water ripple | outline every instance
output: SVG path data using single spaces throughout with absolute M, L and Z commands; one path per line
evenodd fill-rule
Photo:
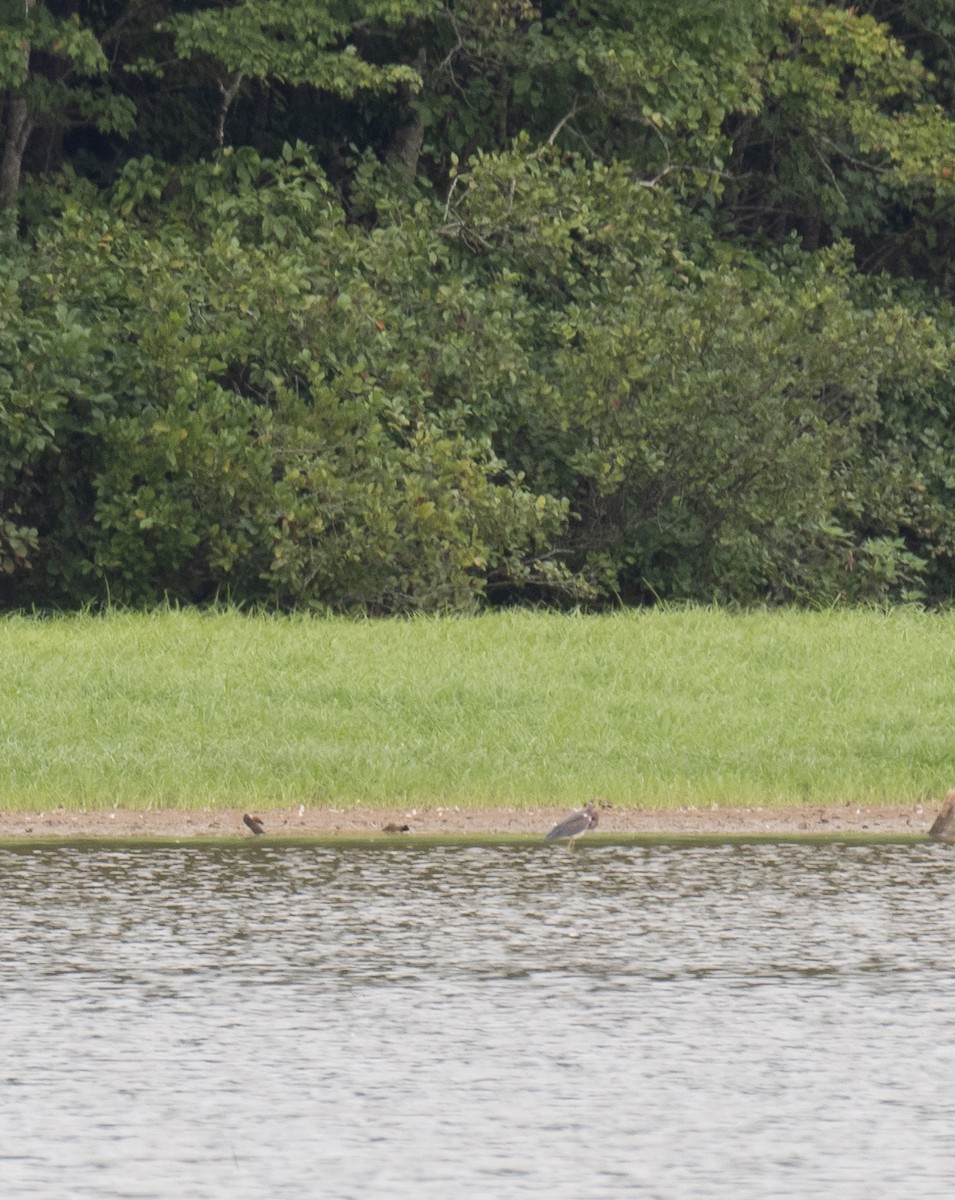
M 323 1197 L 441 1198 L 451 1195 L 570 1198 L 634 1195 L 672 1200 L 940 1198 L 951 1193 L 954 1046 L 947 1035 L 953 968 L 955 858 L 936 845 L 771 844 L 592 846 L 573 852 L 508 847 L 351 849 L 250 846 L 97 849 L 42 846 L 0 852 L 1 1174 L 8 1195 L 200 1200 Z

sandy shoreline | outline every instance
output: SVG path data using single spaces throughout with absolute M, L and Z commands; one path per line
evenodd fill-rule
M 599 832 L 606 834 L 743 835 L 857 834 L 910 835 L 926 834 L 942 804 L 942 800 L 901 806 L 863 806 L 851 803 L 835 806 L 740 808 L 696 808 L 652 809 L 601 807 Z M 253 811 L 263 820 L 267 837 L 329 837 L 402 836 L 396 831 L 407 825 L 409 833 L 426 836 L 542 835 L 570 811 L 565 807 L 460 809 L 456 808 L 296 808 Z M 88 811 L 64 810 L 0 813 L 0 838 L 152 837 L 171 838 L 253 836 L 243 823 L 243 809 L 174 809 L 141 811 L 117 809 Z

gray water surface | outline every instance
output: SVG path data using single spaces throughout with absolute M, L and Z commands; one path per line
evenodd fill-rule
M 250 844 L 238 846 L 127 847 L 29 846 L 0 851 L 0 1192 L 5 1197 L 183 1200 L 566 1198 L 641 1197 L 682 1200 L 943 1198 L 955 1195 L 955 1045 L 950 1020 L 955 991 L 955 849 L 931 844 L 667 844 L 560 848 L 395 846 L 358 849 Z

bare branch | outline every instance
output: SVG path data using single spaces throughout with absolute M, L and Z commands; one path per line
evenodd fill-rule
M 578 111 L 578 105 L 575 99 L 572 109 L 560 120 L 546 140 L 546 145 L 553 145 L 558 135 L 565 124 L 575 116 Z
M 456 175 L 453 179 L 447 195 L 445 207 L 443 216 L 443 220 L 447 223 L 453 194 L 456 187 L 459 181 L 459 176 Z
M 227 86 L 219 79 L 218 86 L 223 98 L 219 111 L 216 128 L 216 137 L 218 149 L 222 149 L 224 144 L 224 128 L 228 112 L 235 99 L 244 77 L 242 70 L 237 70 Z
M 813 145 L 813 150 L 818 159 L 830 177 L 832 185 L 844 204 L 848 204 L 846 197 L 829 162 L 824 156 L 817 146 Z

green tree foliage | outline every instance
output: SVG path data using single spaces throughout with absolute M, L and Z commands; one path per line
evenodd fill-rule
M 925 225 L 915 234 L 916 214 L 929 216 L 951 206 L 955 125 L 933 92 L 934 78 L 917 57 L 910 56 L 888 26 L 854 9 L 795 2 L 788 6 L 764 68 L 765 99 L 758 113 L 735 120 L 733 169 L 736 177 L 728 204 L 737 227 L 750 234 L 758 229 L 777 239 L 795 231 L 812 250 L 841 237 L 851 238 L 859 248 L 860 263 L 870 270 L 898 264 L 929 278 L 938 271 L 924 238 Z
M 599 587 L 633 600 L 659 596 L 731 599 L 875 599 L 916 589 L 926 561 L 911 556 L 909 541 L 926 484 L 915 466 L 916 442 L 894 442 L 895 472 L 870 456 L 910 396 L 944 396 L 950 355 L 946 333 L 934 320 L 865 285 L 849 263 L 847 246 L 810 257 L 793 246 L 769 261 L 715 240 L 699 217 L 665 215 L 673 200 L 635 184 L 623 168 L 569 167 L 557 155 L 536 153 L 483 160 L 462 180 L 454 232 L 487 268 L 499 263 L 548 319 L 533 330 L 537 379 L 521 382 L 525 408 L 508 413 L 504 458 L 521 464 L 534 484 L 572 499 L 574 561 Z M 932 537 L 948 540 L 948 522 L 935 525 Z
M 0 161 L 0 211 L 11 209 L 18 197 L 23 160 L 32 137 L 49 159 L 64 132 L 74 126 L 88 126 L 103 132 L 129 133 L 133 124 L 133 109 L 129 100 L 113 91 L 106 81 L 109 69 L 105 51 L 91 28 L 81 23 L 73 5 L 64 5 L 63 13 L 35 0 L 26 0 L 27 19 L 22 26 L 0 28 L 0 111 L 3 121 L 3 149 Z
M 434 265 L 420 262 L 420 235 L 369 240 L 347 225 L 314 163 L 290 150 L 285 160 L 267 163 L 248 153 L 179 176 L 179 221 L 152 198 L 163 177 L 159 169 L 127 171 L 115 190 L 115 211 L 89 208 L 90 188 L 79 184 L 69 210 L 38 237 L 33 264 L 51 268 L 19 282 L 20 298 L 44 328 L 67 297 L 78 344 L 62 348 L 72 363 L 68 389 L 49 403 L 48 433 L 35 434 L 11 470 L 11 490 L 23 494 L 26 475 L 37 481 L 22 512 L 15 567 L 34 567 L 18 595 L 64 601 L 103 594 L 138 604 L 167 595 L 188 602 L 228 593 L 246 600 L 390 611 L 468 606 L 488 584 L 518 586 L 541 578 L 562 585 L 563 576 L 545 557 L 550 540 L 565 524 L 565 503 L 531 493 L 483 441 L 434 418 L 426 367 L 407 364 L 389 328 L 401 319 L 373 287 L 377 277 L 411 284 L 409 308 L 441 322 L 441 313 L 422 303 L 413 287 Z M 17 425 L 8 425 L 11 445 L 27 441 Z M 250 172 L 262 186 L 247 188 Z
M 0 29 L 0 203 L 8 220 L 0 266 L 0 605 L 213 600 L 387 613 L 529 599 L 592 604 L 686 598 L 741 602 L 948 601 L 955 583 L 955 448 L 948 422 L 955 368 L 949 270 L 955 137 L 950 17 L 940 0 L 857 9 L 800 0 L 613 0 L 609 3 L 519 0 L 382 0 L 323 5 L 312 0 L 35 0 L 21 29 Z

